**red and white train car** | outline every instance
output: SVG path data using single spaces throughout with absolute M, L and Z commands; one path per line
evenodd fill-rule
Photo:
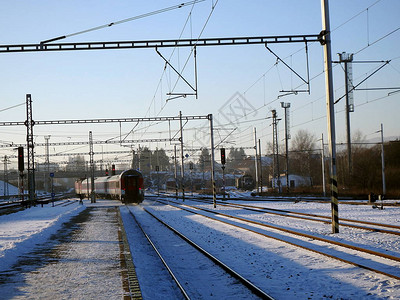
M 142 174 L 139 171 L 132 169 L 121 172 L 123 173 L 111 176 L 99 177 L 95 178 L 94 183 L 94 191 L 97 196 L 112 199 L 118 199 L 125 203 L 139 203 L 143 201 L 144 197 L 144 183 Z M 75 181 L 75 191 L 78 196 L 82 198 L 90 196 L 91 190 L 91 182 L 89 178 Z

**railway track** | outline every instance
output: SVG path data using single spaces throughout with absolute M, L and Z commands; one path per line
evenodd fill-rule
M 217 200 L 247 201 L 258 202 L 297 202 L 301 201 L 303 202 L 326 203 L 331 203 L 331 197 L 324 197 L 298 196 L 263 196 L 241 197 L 233 197 L 231 196 L 224 198 L 220 195 L 217 195 Z M 340 204 L 357 205 L 364 205 L 371 206 L 369 205 L 386 206 L 400 206 L 400 202 L 391 202 L 377 201 L 373 203 L 368 202 L 368 200 L 355 200 L 351 198 L 339 198 L 338 200 Z M 186 199 L 205 199 L 212 200 L 214 196 L 204 194 L 195 196 L 187 194 L 185 196 Z M 158 195 L 146 195 L 146 197 L 157 197 L 162 196 L 171 197 L 175 197 L 175 193 L 162 192 Z M 181 196 L 177 197 L 181 199 Z
M 331 217 L 317 214 L 304 213 L 291 211 L 287 210 L 268 208 L 252 205 L 244 204 L 230 203 L 218 201 L 217 204 L 221 206 L 237 208 L 262 213 L 297 219 L 305 220 L 310 221 L 328 224 L 331 224 Z M 344 218 L 341 218 L 340 226 L 348 227 L 370 231 L 396 235 L 400 235 L 400 226 L 395 225 L 378 223 L 374 222 L 357 220 Z M 194 201 L 211 204 L 212 201 L 205 199 L 199 199 L 193 198 L 190 200 Z M 369 225 L 374 227 L 362 226 L 364 225 Z
M 30 202 L 26 200 L 24 201 L 19 200 L 15 201 L 6 201 L 0 202 L 0 215 L 12 213 L 28 207 L 32 206 Z M 47 204 L 52 202 L 53 206 L 64 205 L 68 205 L 76 202 L 77 201 L 72 201 L 67 198 L 68 199 L 65 198 L 69 196 L 67 196 L 60 194 L 61 195 L 57 195 L 53 200 L 51 197 L 42 197 L 38 198 L 35 204 L 36 205 L 42 205 Z
M 133 211 L 128 207 L 129 213 L 134 220 L 149 243 L 175 282 L 181 293 L 183 298 L 188 299 L 198 299 L 209 298 L 211 294 L 215 298 L 272 299 L 272 297 L 245 278 L 187 237 L 174 228 L 163 221 L 155 215 L 145 208 L 146 216 L 151 219 L 151 226 L 141 224 Z M 230 295 L 218 295 L 222 291 L 227 292 L 228 285 Z M 198 281 L 203 281 L 206 280 L 201 288 Z M 187 263 L 189 267 L 181 267 Z
M 238 228 L 250 232 L 272 239 L 280 241 L 312 252 L 317 253 L 336 260 L 396 279 L 400 281 L 400 257 L 391 255 L 381 252 L 371 250 L 345 243 L 285 228 L 223 213 L 213 210 L 185 204 L 171 200 L 156 200 L 157 202 L 177 208 L 185 211 L 194 214 Z

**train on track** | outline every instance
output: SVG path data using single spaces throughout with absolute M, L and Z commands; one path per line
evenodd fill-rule
M 107 199 L 115 199 L 120 200 L 125 203 L 141 203 L 144 198 L 144 182 L 142 174 L 138 171 L 133 169 L 128 169 L 117 175 L 100 177 L 95 178 L 94 183 L 94 191 L 97 197 L 103 197 Z M 75 193 L 82 199 L 85 197 L 89 197 L 91 192 L 91 179 L 86 178 L 75 181 Z

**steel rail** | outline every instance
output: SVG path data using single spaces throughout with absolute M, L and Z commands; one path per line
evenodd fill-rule
M 256 206 L 241 204 L 237 204 L 231 203 L 229 204 L 218 201 L 218 205 L 238 208 L 242 208 L 246 210 L 260 212 L 275 215 L 304 220 L 319 222 L 329 224 L 331 224 L 330 217 L 314 214 L 300 213 L 284 210 L 275 209 Z M 396 235 L 400 235 L 400 231 L 395 231 L 389 230 L 370 227 L 367 227 L 340 222 L 341 227 L 342 226 L 370 231 Z M 383 224 L 365 221 L 361 221 L 349 219 L 342 218 L 342 220 L 349 222 L 372 225 L 376 226 L 387 227 L 395 229 L 400 229 L 400 226 L 393 225 L 387 224 Z M 207 199 L 191 199 L 195 201 L 200 201 L 204 203 L 213 203 Z M 322 218 L 320 219 L 314 219 L 316 218 Z
M 149 236 L 144 230 L 143 228 L 138 221 L 135 216 L 129 208 L 127 205 L 127 207 L 128 211 L 147 240 L 152 247 L 153 249 L 160 259 L 176 284 L 185 298 L 186 299 L 191 299 L 190 297 L 184 288 L 180 283 L 178 279 L 173 272 L 171 268 L 170 268 L 165 260 Z
M 399 276 L 382 271 L 345 259 L 311 248 L 304 246 L 260 232 L 247 228 L 245 228 L 235 224 L 205 215 L 199 213 L 189 209 L 181 207 L 184 206 L 195 209 L 237 220 L 257 225 L 283 231 L 295 235 L 309 238 L 313 240 L 317 240 L 358 251 L 396 261 L 400 261 L 400 258 L 382 253 L 349 245 L 310 235 L 282 228 L 251 220 L 245 218 L 237 217 L 217 212 L 210 210 L 176 202 L 171 200 L 155 200 L 158 202 L 172 206 L 194 214 L 197 214 L 210 219 L 216 221 L 238 228 L 263 236 L 269 238 L 295 246 L 336 260 L 368 270 L 377 273 L 399 280 L 400 280 L 400 276 Z M 180 206 L 171 205 L 171 202 L 179 205 Z
M 270 228 L 301 236 L 315 240 L 317 240 L 328 243 L 358 251 L 366 253 L 380 257 L 400 262 L 400 257 L 394 256 L 363 248 L 327 239 L 319 237 L 289 229 L 282 228 L 277 226 L 267 224 L 251 220 L 245 218 L 237 217 L 222 213 L 203 208 L 200 208 L 192 206 L 194 208 L 201 210 L 218 215 L 243 221 Z
M 379 223 L 368 221 L 357 220 L 345 218 L 341 218 L 342 221 L 357 223 L 371 225 L 389 228 L 396 229 L 400 229 L 400 226 L 388 224 Z M 330 217 L 316 214 L 303 213 L 299 212 L 294 212 L 286 210 L 269 208 L 265 208 L 257 206 L 253 206 L 251 207 L 257 208 L 274 211 L 282 212 L 287 213 L 300 215 L 317 217 L 326 219 L 330 219 Z M 234 205 L 241 206 L 245 206 L 247 205 L 240 204 L 236 204 Z
M 331 219 L 331 217 L 315 214 L 303 213 L 299 212 L 295 212 L 287 210 L 268 208 L 257 206 L 251 206 L 243 204 L 231 204 L 234 205 L 246 207 L 247 206 L 262 209 L 274 211 L 287 213 L 299 215 L 310 216 L 326 219 Z M 379 223 L 368 221 L 357 220 L 345 218 L 341 218 L 342 221 L 357 223 L 376 226 L 389 228 L 394 229 L 399 229 L 400 231 L 400 226 L 388 224 Z M 294 200 L 286 200 L 281 198 L 267 199 L 262 199 L 262 200 L 250 198 L 229 198 L 229 200 L 242 200 L 265 201 L 288 201 L 293 202 Z M 193 200 L 210 200 L 210 198 L 204 197 L 197 197 L 193 196 L 191 197 L 187 197 Z M 217 202 L 222 205 L 227 202 L 221 202 Z M 378 231 L 381 229 L 375 229 L 375 228 L 371 231 Z M 390 205 L 390 203 L 386 203 L 385 205 Z M 388 231 L 388 233 L 392 233 L 392 231 Z M 300 200 L 304 202 L 304 199 Z M 369 203 L 364 205 L 370 205 Z
M 150 215 L 177 235 L 204 255 L 211 260 L 218 266 L 222 268 L 232 276 L 238 279 L 245 286 L 252 292 L 263 299 L 274 299 L 269 295 L 261 289 L 245 278 L 214 256 L 201 247 L 193 241 L 168 224 L 163 221 L 159 218 L 150 212 L 150 211 L 143 207 L 143 210 L 147 212 Z M 133 213 L 130 211 L 131 215 Z

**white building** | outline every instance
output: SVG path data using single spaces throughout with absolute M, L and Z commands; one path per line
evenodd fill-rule
M 312 186 L 312 181 L 311 177 L 305 177 L 297 175 L 289 174 L 289 186 L 290 188 L 294 188 L 304 186 L 308 186 L 308 187 Z M 281 174 L 279 180 L 280 178 L 281 187 L 286 187 L 287 185 L 286 176 L 285 174 Z M 277 187 L 278 185 L 277 178 L 272 178 L 270 177 L 271 186 L 273 186 Z

